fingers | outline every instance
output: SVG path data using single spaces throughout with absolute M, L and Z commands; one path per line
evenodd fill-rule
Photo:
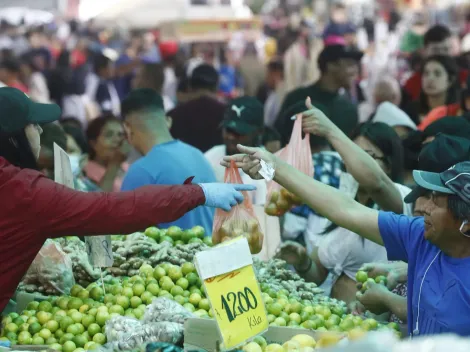
M 252 156 L 258 151 L 258 148 L 253 147 L 249 147 L 239 144 L 238 143 L 237 148 L 241 153 L 245 153 L 246 154 Z
M 230 164 L 231 161 L 234 161 L 235 163 L 243 161 L 246 155 L 244 154 L 233 154 L 235 155 L 225 156 L 224 155 L 223 161 L 229 164 Z
M 306 104 L 307 109 L 313 109 L 314 107 L 311 102 L 311 98 L 309 97 L 307 97 L 306 100 L 305 104 Z
M 257 189 L 258 188 L 254 185 L 246 184 L 232 184 L 235 190 L 240 191 L 253 191 Z
M 234 194 L 234 198 L 239 204 L 243 202 L 244 201 L 244 197 L 242 193 L 237 191 L 235 191 Z M 237 204 L 232 204 L 235 205 Z

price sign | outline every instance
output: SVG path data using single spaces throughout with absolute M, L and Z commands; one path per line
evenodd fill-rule
M 209 300 L 211 304 L 221 337 L 223 341 L 223 349 L 230 350 L 267 330 L 268 326 L 267 314 L 252 264 L 252 258 L 246 238 L 242 237 L 222 244 L 209 250 L 197 253 L 195 257 L 195 265 L 202 280 Z

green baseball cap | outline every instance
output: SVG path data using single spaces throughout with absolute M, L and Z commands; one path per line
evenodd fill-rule
M 232 100 L 227 106 L 225 113 L 224 120 L 222 123 L 222 127 L 229 129 L 241 135 L 248 135 L 257 131 L 264 127 L 264 107 L 255 97 L 244 96 Z
M 61 115 L 61 108 L 56 104 L 43 104 L 32 101 L 26 94 L 15 88 L 8 87 L 0 88 L 0 132 L 8 134 L 12 134 L 20 131 L 30 124 L 40 124 L 40 125 L 53 122 L 59 119 Z

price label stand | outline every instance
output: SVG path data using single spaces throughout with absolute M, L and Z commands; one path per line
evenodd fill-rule
M 246 238 L 240 237 L 231 241 L 226 242 L 209 250 L 197 253 L 195 257 L 195 265 L 202 280 L 215 317 L 220 335 L 223 342 L 223 350 L 230 350 L 264 332 L 268 329 L 268 323 L 266 310 L 252 264 L 252 258 Z

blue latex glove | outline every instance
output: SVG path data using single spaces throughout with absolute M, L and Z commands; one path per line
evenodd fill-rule
M 205 195 L 206 200 L 205 205 L 211 207 L 224 209 L 222 210 L 226 211 L 230 211 L 232 207 L 238 204 L 243 202 L 244 198 L 241 191 L 252 191 L 257 189 L 254 185 L 238 184 L 216 183 L 205 183 L 203 184 L 199 184 L 203 190 Z

